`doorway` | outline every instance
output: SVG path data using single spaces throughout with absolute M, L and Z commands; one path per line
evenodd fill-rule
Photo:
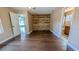
M 14 37 L 19 35 L 20 33 L 19 27 L 18 14 L 14 13 L 15 12 L 10 12 L 11 23 L 12 31 Z
M 25 17 L 20 15 L 19 18 L 18 16 L 19 21 L 20 33 L 23 34 L 21 33 L 26 33 L 26 28 L 25 21 Z
M 19 23 L 20 33 L 20 37 L 22 41 L 24 41 L 26 37 L 27 31 L 26 33 L 26 29 L 25 16 L 23 15 L 19 15 L 18 17 Z
M 62 29 L 62 38 L 67 39 L 68 39 L 70 31 L 70 30 L 72 23 L 73 16 L 74 8 L 68 8 L 70 7 L 66 8 L 65 8 L 64 12 L 64 16 Z
M 26 22 L 25 24 L 26 20 L 25 22 L 25 16 L 20 14 L 17 14 L 13 12 L 10 12 L 11 23 L 13 36 L 15 37 L 16 36 L 21 35 L 21 38 L 24 38 L 26 34 L 26 24 L 25 26 Z

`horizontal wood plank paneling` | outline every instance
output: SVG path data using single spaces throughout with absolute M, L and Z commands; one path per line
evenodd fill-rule
M 49 30 L 50 19 L 50 15 L 32 15 L 32 20 L 33 26 L 33 30 Z

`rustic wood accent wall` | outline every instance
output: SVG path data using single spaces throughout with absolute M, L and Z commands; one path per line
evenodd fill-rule
M 49 30 L 50 26 L 50 15 L 32 15 L 32 18 L 33 30 Z

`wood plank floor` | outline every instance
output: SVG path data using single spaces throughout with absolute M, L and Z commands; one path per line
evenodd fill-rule
M 65 51 L 66 49 L 66 43 L 65 45 L 66 42 L 65 41 L 58 38 L 49 31 L 34 31 L 29 35 L 27 35 L 23 33 L 22 35 L 21 33 L 21 36 L 15 38 L 10 42 L 6 45 L 4 45 L 4 46 L 0 48 L 0 51 Z

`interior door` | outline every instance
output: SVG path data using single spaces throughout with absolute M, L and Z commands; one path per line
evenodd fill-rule
M 10 16 L 12 25 L 13 35 L 16 36 L 20 34 L 19 26 L 18 15 L 18 14 L 11 12 L 10 11 Z

